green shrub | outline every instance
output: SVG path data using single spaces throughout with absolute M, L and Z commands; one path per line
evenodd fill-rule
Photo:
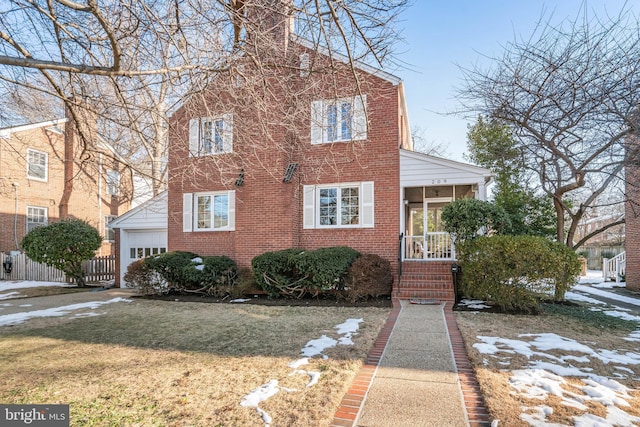
M 353 249 L 346 247 L 331 247 L 308 251 L 297 249 L 289 249 L 265 253 L 255 257 L 252 261 L 252 267 L 256 283 L 271 297 L 295 297 L 299 298 L 310 293 L 316 295 L 325 292 L 344 289 L 349 266 L 360 254 Z
M 87 222 L 77 219 L 64 219 L 44 226 L 33 228 L 22 240 L 21 245 L 28 257 L 33 260 L 56 268 L 62 271 L 76 282 L 78 286 L 82 287 L 86 286 L 84 270 L 81 264 L 95 257 L 95 251 L 102 245 L 102 238 L 97 230 Z
M 462 291 L 467 297 L 486 299 L 494 302 L 505 312 L 537 312 L 539 300 L 552 293 L 555 300 L 562 300 L 565 293 L 575 281 L 580 271 L 580 265 L 577 255 L 565 245 L 538 236 L 494 236 L 479 238 L 467 241 L 457 247 L 459 260 L 462 265 Z
M 337 290 L 343 290 L 345 286 L 348 270 L 354 260 L 360 256 L 360 252 L 348 247 L 329 247 L 301 253 L 294 258 L 295 267 L 300 274 L 306 277 L 310 288 L 316 293 Z
M 158 272 L 149 267 L 149 265 L 146 261 L 146 259 L 139 259 L 129 265 L 123 279 L 128 285 L 134 288 L 142 295 L 157 295 L 165 293 L 168 291 L 167 283 Z
M 510 226 L 510 220 L 505 210 L 491 202 L 470 198 L 462 198 L 448 204 L 442 209 L 442 219 L 445 230 L 450 234 L 457 244 L 467 240 L 471 240 L 483 235 L 498 234 L 503 234 Z
M 206 293 L 210 295 L 220 297 L 228 295 L 234 296 L 238 277 L 238 269 L 236 263 L 228 257 L 224 256 L 210 256 L 204 258 L 203 263 L 204 267 L 202 271 L 202 285 L 206 287 Z
M 392 292 L 393 276 L 390 262 L 374 254 L 365 254 L 354 260 L 348 271 L 347 286 L 345 292 L 346 296 L 351 302 L 355 302 L 359 300 L 365 300 L 371 297 L 378 297 L 384 295 L 390 295 Z
M 293 292 L 306 287 L 306 277 L 300 275 L 296 269 L 294 258 L 305 250 L 292 248 L 278 251 L 267 252 L 253 258 L 252 263 L 252 268 L 255 281 L 258 286 L 267 293 L 268 297 L 276 297 L 281 296 L 283 289 L 289 289 Z
M 195 264 L 192 260 L 200 257 L 197 254 L 185 251 L 171 251 L 159 255 L 146 258 L 146 263 L 148 263 L 149 267 L 159 273 L 171 287 L 178 288 L 195 288 L 202 277 L 202 272 L 196 269 Z

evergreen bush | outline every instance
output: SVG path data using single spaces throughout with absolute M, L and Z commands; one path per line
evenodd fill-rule
M 556 301 L 563 300 L 565 292 L 571 287 L 580 271 L 580 263 L 576 254 L 565 245 L 538 236 L 494 236 L 477 238 L 458 245 L 458 258 L 462 266 L 462 291 L 466 297 L 485 299 L 493 302 L 506 312 L 537 312 L 540 299 L 545 298 L 551 293 Z

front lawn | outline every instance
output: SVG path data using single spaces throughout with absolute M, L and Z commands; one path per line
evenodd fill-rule
M 297 307 L 236 304 L 211 304 L 134 299 L 133 302 L 113 304 L 96 309 L 99 316 L 34 319 L 21 325 L 0 328 L 0 401 L 6 403 L 70 403 L 71 425 L 245 426 L 264 424 L 264 414 L 273 419 L 272 426 L 320 426 L 328 424 L 388 315 L 389 308 L 361 307 Z M 346 322 L 360 326 L 348 346 L 348 334 L 335 328 Z M 245 398 L 258 395 L 259 388 L 267 384 L 270 397 L 257 401 L 258 408 Z M 306 364 L 289 365 L 301 360 L 303 347 L 308 352 L 321 352 Z M 323 347 L 341 339 L 345 340 L 332 347 Z M 317 384 L 313 385 L 316 372 L 320 374 Z M 364 319 L 359 324 L 348 319 Z

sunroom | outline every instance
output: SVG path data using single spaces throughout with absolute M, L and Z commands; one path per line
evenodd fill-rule
M 401 242 L 400 249 L 402 261 L 443 261 L 456 259 L 455 246 L 449 233 L 445 232 L 441 218 L 443 208 L 452 201 L 463 198 L 474 198 L 486 201 L 488 185 L 491 181 L 492 174 L 489 170 L 481 167 L 410 151 L 401 150 L 400 154 L 401 214 L 400 229 Z

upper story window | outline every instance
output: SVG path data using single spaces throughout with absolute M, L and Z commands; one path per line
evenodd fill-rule
M 27 229 L 27 233 L 31 231 L 34 228 L 40 226 L 47 225 L 48 221 L 48 209 L 45 207 L 27 206 L 27 219 L 26 223 Z
M 235 191 L 216 191 L 218 192 L 196 193 L 187 193 L 183 194 L 183 231 L 187 232 L 194 231 L 208 231 L 235 230 Z
M 366 95 L 330 100 L 316 101 L 312 102 L 311 109 L 311 140 L 312 144 L 330 143 L 337 142 L 359 140 L 363 140 L 367 138 L 367 124 L 365 108 L 366 102 Z
M 303 216 L 304 228 L 369 227 L 374 227 L 373 182 L 362 182 L 360 183 L 353 183 L 322 185 L 310 185 L 304 186 L 304 211 Z
M 117 217 L 113 215 L 106 215 L 104 218 L 104 240 L 107 241 L 115 241 L 115 230 L 109 227 L 110 222 L 111 222 Z
M 106 178 L 107 190 L 107 194 L 116 196 L 119 195 L 120 179 L 120 172 L 113 170 L 107 170 Z
M 191 119 L 189 126 L 189 148 L 191 156 L 200 156 L 233 152 L 233 123 L 232 114 L 225 114 L 219 117 L 206 117 Z
M 47 181 L 48 177 L 48 153 L 31 149 L 27 149 L 27 178 L 43 181 Z

